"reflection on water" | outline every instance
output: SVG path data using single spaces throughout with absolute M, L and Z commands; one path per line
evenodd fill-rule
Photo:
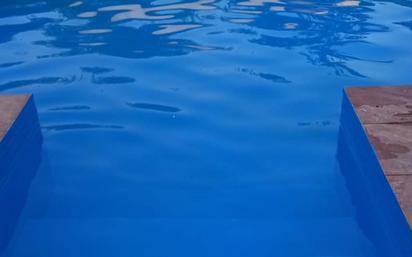
M 84 12 L 77 15 L 77 17 L 82 18 L 91 18 L 96 16 L 97 14 L 97 12 L 92 11 L 90 12 Z
M 241 18 L 231 18 L 233 19 L 228 19 L 229 22 L 234 23 L 249 23 L 254 21 L 253 19 Z
M 150 13 L 154 13 L 163 11 L 184 10 L 194 11 L 195 10 L 212 10 L 216 8 L 210 4 L 215 3 L 215 0 L 200 0 L 200 1 L 188 3 L 180 3 L 168 5 L 163 5 L 145 8 L 138 4 L 132 5 L 120 5 L 104 7 L 97 10 L 100 11 L 122 11 L 114 15 L 111 19 L 112 22 L 119 22 L 125 20 L 135 19 L 142 20 L 161 20 L 170 19 L 175 17 L 175 15 L 150 15 Z
M 184 31 L 200 27 L 203 25 L 193 24 L 183 24 L 181 25 L 161 25 L 159 30 L 154 31 L 153 34 L 156 35 L 162 35 L 175 33 Z
M 129 58 L 142 58 L 156 56 L 180 55 L 200 50 L 226 50 L 231 48 L 222 42 L 208 42 L 200 37 L 165 38 L 164 35 L 172 36 L 179 32 L 198 30 L 200 34 L 213 34 L 220 31 L 220 28 L 228 27 L 230 31 L 236 31 L 235 27 L 223 24 L 221 22 L 242 26 L 250 26 L 259 36 L 250 35 L 250 43 L 285 48 L 306 47 L 302 53 L 310 63 L 330 68 L 338 75 L 366 77 L 347 64 L 350 60 L 356 60 L 355 56 L 346 56 L 333 47 L 352 42 L 360 42 L 371 32 L 386 32 L 386 27 L 368 22 L 368 13 L 372 11 L 373 3 L 353 0 L 316 2 L 310 1 L 268 0 L 230 1 L 226 3 L 210 0 L 198 0 L 200 1 L 159 4 L 145 2 L 137 4 L 129 1 L 125 4 L 104 6 L 104 2 L 87 2 L 77 1 L 64 6 L 52 2 L 47 4 L 55 7 L 55 12 L 60 13 L 46 18 L 28 17 L 28 23 L 13 28 L 14 34 L 45 25 L 46 38 L 32 42 L 37 45 L 52 46 L 62 50 L 58 55 L 72 55 L 96 52 Z M 275 31 L 296 31 L 289 35 L 276 35 Z M 32 5 L 21 5 L 22 11 L 33 9 Z M 34 8 L 40 11 L 48 6 L 40 4 Z M 76 22 L 75 18 L 89 21 L 86 23 Z M 122 45 L 121 49 L 117 48 L 118 43 Z M 7 32 L 0 37 L 7 37 Z
M 346 0 L 348 1 L 344 1 L 336 3 L 336 6 L 339 7 L 352 7 L 359 6 L 360 2 L 361 1 Z
M 72 3 L 68 6 L 70 7 L 74 7 L 82 5 L 84 3 L 81 1 L 77 1 Z
M 110 29 L 92 29 L 90 30 L 82 30 L 78 32 L 81 34 L 98 34 L 109 33 L 113 31 Z
M 239 2 L 238 5 L 245 6 L 263 6 L 264 4 L 273 3 L 282 3 L 281 1 L 277 0 L 251 0 L 247 1 Z

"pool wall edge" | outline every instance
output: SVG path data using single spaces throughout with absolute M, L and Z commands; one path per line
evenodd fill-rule
M 407 221 L 401 209 L 394 193 L 385 175 L 375 150 L 369 139 L 365 129 L 345 89 L 343 93 L 340 131 L 339 132 L 339 137 L 337 159 L 341 166 L 342 172 L 346 179 L 346 183 L 352 194 L 352 200 L 358 211 L 357 215 L 360 223 L 364 225 L 364 230 L 367 235 L 376 244 L 381 246 L 382 256 L 412 256 L 412 234 Z
M 0 256 L 7 247 L 10 240 L 13 236 L 20 215 L 25 205 L 31 183 L 36 174 L 41 161 L 42 142 L 43 142 L 37 111 L 35 105 L 34 99 L 32 95 L 26 95 L 27 98 L 25 102 L 20 101 L 20 110 L 15 113 L 14 119 L 8 119 L 9 126 L 0 140 L 0 208 L 2 211 L 0 213 Z M 2 96 L 3 99 L 8 96 Z M 5 118 L 5 115 L 0 116 Z

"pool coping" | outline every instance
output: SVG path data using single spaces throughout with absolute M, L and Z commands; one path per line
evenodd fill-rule
M 373 149 L 386 178 L 390 185 L 395 195 L 404 215 L 408 222 L 410 227 L 412 227 L 412 85 L 403 85 L 401 86 L 370 86 L 366 87 L 358 86 L 345 88 L 345 93 L 349 100 L 354 110 Z
M 0 143 L 4 139 L 7 134 L 14 123 L 18 118 L 20 114 L 31 98 L 33 97 L 32 94 L 19 94 L 17 95 L 0 95 Z

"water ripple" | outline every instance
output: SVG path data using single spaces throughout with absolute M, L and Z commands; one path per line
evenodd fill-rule
M 73 110 L 77 111 L 84 110 L 88 110 L 92 109 L 88 106 L 82 105 L 77 105 L 73 106 L 68 106 L 56 107 L 50 108 L 47 110 L 52 111 L 68 111 Z
M 0 64 L 0 68 L 6 68 L 11 67 L 17 65 L 23 64 L 25 62 L 21 61 L 17 61 L 19 62 L 12 62 L 4 63 Z
M 180 112 L 181 110 L 181 109 L 171 106 L 155 104 L 145 103 L 127 103 L 127 105 L 133 108 L 141 109 L 146 110 L 150 110 L 164 112 L 169 112 L 173 113 Z
M 250 74 L 250 75 L 257 76 L 263 79 L 276 83 L 291 83 L 291 81 L 290 81 L 285 78 L 284 77 L 269 73 L 256 72 L 253 70 L 245 68 L 241 68 L 243 69 L 239 69 L 239 71 Z
M 0 91 L 22 87 L 30 86 L 34 84 L 38 84 L 42 85 L 49 84 L 47 85 L 63 84 L 67 84 L 73 82 L 75 79 L 75 77 L 65 78 L 67 77 L 41 77 L 43 78 L 13 81 L 1 84 L 0 85 Z
M 94 78 L 93 81 L 94 83 L 99 84 L 122 84 L 131 83 L 135 82 L 135 79 L 130 77 L 118 76 L 106 76 L 108 77 L 104 77 Z
M 182 10 L 212 10 L 216 8 L 216 7 L 212 5 L 216 0 L 201 0 L 196 2 L 183 3 L 179 3 L 167 5 L 163 5 L 144 8 L 140 4 L 124 5 L 118 5 L 103 7 L 97 10 L 102 12 L 109 11 L 124 11 L 114 15 L 111 19 L 112 22 L 118 22 L 126 20 L 134 19 L 145 20 L 163 20 L 170 19 L 175 17 L 175 15 L 154 15 L 149 13 L 154 13 L 163 11 Z
M 169 34 L 186 31 L 192 29 L 202 27 L 202 25 L 196 24 L 173 24 L 171 25 L 161 25 L 159 30 L 154 31 L 152 34 L 157 35 L 164 35 Z
M 54 131 L 58 131 L 77 130 L 96 129 L 121 129 L 125 128 L 123 126 L 113 125 L 108 125 L 88 124 L 82 124 L 78 123 L 76 124 L 62 124 L 56 125 L 42 126 L 42 129 L 47 130 Z

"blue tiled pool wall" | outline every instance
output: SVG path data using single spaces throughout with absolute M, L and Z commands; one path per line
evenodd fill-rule
M 30 97 L 28 101 L 8 132 L 0 143 L 0 255 L 5 248 L 14 232 L 17 221 L 24 206 L 28 195 L 29 187 L 40 163 L 41 154 L 42 136 L 40 132 L 40 127 L 36 109 L 33 97 Z
M 380 256 L 412 256 L 412 234 L 406 219 L 386 178 L 372 146 L 369 141 L 366 133 L 346 93 L 343 93 L 342 109 L 341 114 L 341 124 L 339 132 L 337 159 L 346 182 L 352 196 L 352 202 L 356 206 L 358 219 L 361 227 L 372 241 L 378 246 Z

